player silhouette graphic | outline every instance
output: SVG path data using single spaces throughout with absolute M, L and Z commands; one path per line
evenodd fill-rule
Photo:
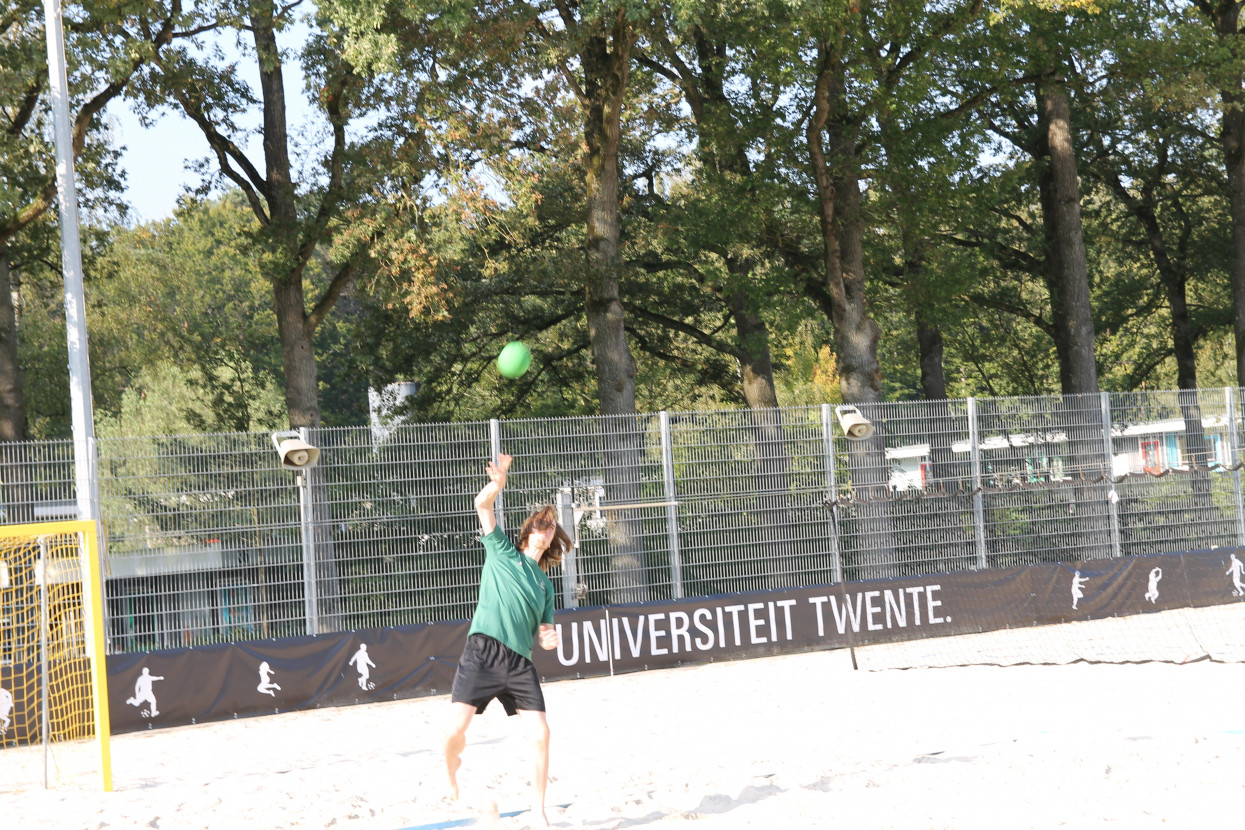
M 1238 597 L 1245 596 L 1245 583 L 1243 583 L 1242 578 L 1245 573 L 1245 565 L 1234 553 L 1229 555 L 1231 562 L 1228 569 L 1225 573 L 1232 577 L 1233 587 L 1234 585 L 1233 595 Z
M 366 690 L 375 685 L 369 683 L 370 673 L 370 669 L 376 667 L 369 657 L 366 644 L 360 644 L 359 648 L 347 663 L 350 665 L 354 665 L 359 673 L 358 684 L 361 689 Z
M 1083 587 L 1088 581 L 1088 577 L 1082 577 L 1080 571 L 1076 569 L 1071 587 L 1071 592 L 1073 600 L 1072 607 L 1075 611 L 1077 609 L 1079 600 L 1084 597 Z
M 154 681 L 166 679 L 162 676 L 155 676 L 151 674 L 148 668 L 144 666 L 139 677 L 136 679 L 134 696 L 126 700 L 127 704 L 139 707 L 149 703 L 151 709 L 142 711 L 143 716 L 155 717 L 159 715 L 156 699 L 153 692 L 153 685 Z
M 4 688 L 0 687 L 0 737 L 5 735 L 11 723 L 10 714 L 14 707 L 14 699 L 12 693 Z
M 273 672 L 267 661 L 262 661 L 258 669 L 260 682 L 257 686 L 257 691 L 275 697 L 275 690 L 281 690 L 280 686 L 271 680 Z
M 1154 604 L 1157 600 L 1159 596 L 1158 584 L 1162 577 L 1162 570 L 1158 566 L 1149 571 L 1148 588 L 1144 598 Z

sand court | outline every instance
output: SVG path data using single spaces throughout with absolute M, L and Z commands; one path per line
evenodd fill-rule
M 609 829 L 646 826 L 757 827 L 995 828 L 1000 827 L 1211 827 L 1238 823 L 1245 786 L 1245 664 L 1209 662 L 853 670 L 847 652 L 835 650 L 546 684 L 553 741 L 548 804 L 553 827 Z M 439 746 L 449 697 L 309 711 L 115 736 L 112 743 L 115 793 L 98 793 L 91 778 L 63 771 L 57 790 L 4 785 L 5 827 L 107 828 L 364 828 L 384 830 L 533 826 L 531 812 L 497 818 L 528 807 L 529 749 L 521 728 L 495 704 L 472 724 L 460 779 L 463 802 L 446 801 Z M 9 749 L 0 755 L 0 766 L 20 756 Z

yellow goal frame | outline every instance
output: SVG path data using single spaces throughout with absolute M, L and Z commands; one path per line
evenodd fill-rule
M 73 520 L 28 524 L 0 526 L 0 540 L 25 539 L 35 541 L 46 537 L 75 535 L 79 541 L 79 558 L 82 587 L 83 616 L 86 654 L 89 661 L 92 686 L 92 709 L 94 720 L 94 736 L 99 756 L 100 783 L 103 791 L 109 792 L 113 790 L 110 750 L 110 723 L 104 638 L 104 585 L 101 571 L 98 522 L 90 520 Z

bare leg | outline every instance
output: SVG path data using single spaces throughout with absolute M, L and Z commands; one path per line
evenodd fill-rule
M 459 800 L 459 789 L 457 781 L 457 772 L 462 763 L 460 757 L 465 746 L 467 729 L 476 711 L 474 705 L 463 703 L 452 703 L 453 711 L 444 739 L 444 755 L 451 800 Z
M 533 742 L 534 754 L 533 779 L 533 813 L 539 817 L 538 825 L 550 826 L 545 811 L 545 795 L 548 776 L 550 732 L 544 711 L 519 710 L 519 714 L 523 721 Z

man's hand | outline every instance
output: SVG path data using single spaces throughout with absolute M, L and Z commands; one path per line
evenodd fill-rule
M 495 483 L 499 490 L 505 487 L 507 479 L 507 474 L 513 460 L 512 456 L 504 454 L 499 454 L 497 462 L 489 461 L 486 468 L 487 474 L 491 482 Z
M 552 650 L 558 647 L 561 638 L 555 625 L 541 623 L 539 631 L 539 638 L 540 646 L 546 650 Z
M 489 480 L 475 498 L 474 503 L 481 526 L 482 533 L 487 535 L 493 531 L 497 525 L 493 509 L 494 503 L 506 484 L 508 470 L 513 460 L 512 456 L 505 454 L 499 454 L 497 461 L 487 461 L 486 470 Z

